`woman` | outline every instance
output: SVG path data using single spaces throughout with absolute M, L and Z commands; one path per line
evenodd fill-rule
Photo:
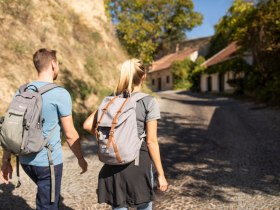
M 162 191 L 166 191 L 168 186 L 164 173 L 161 161 L 159 147 L 157 137 L 157 120 L 160 119 L 160 113 L 158 105 L 154 97 L 147 96 L 137 102 L 136 110 L 137 124 L 138 132 L 139 136 L 146 131 L 146 138 L 143 142 L 140 151 L 139 166 L 135 166 L 134 162 L 124 165 L 109 165 L 105 164 L 102 168 L 99 174 L 98 187 L 97 193 L 99 203 L 106 203 L 112 206 L 112 210 L 125 210 L 131 207 L 137 207 L 138 210 L 151 210 L 155 194 L 153 190 L 153 181 L 152 164 L 153 162 L 157 172 L 158 184 L 159 184 L 158 188 Z M 141 88 L 146 78 L 146 74 L 143 64 L 137 59 L 131 59 L 124 62 L 121 68 L 119 81 L 115 91 L 115 95 L 120 95 L 120 97 L 128 97 L 136 93 L 141 91 Z M 95 112 L 94 112 L 85 120 L 83 127 L 89 132 L 94 133 L 95 126 L 97 119 Z

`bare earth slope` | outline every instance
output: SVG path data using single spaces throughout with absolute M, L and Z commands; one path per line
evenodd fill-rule
M 33 67 L 32 58 L 33 53 L 38 49 L 44 47 L 55 49 L 58 51 L 58 57 L 61 64 L 61 72 L 58 83 L 66 87 L 70 92 L 75 103 L 75 110 L 83 110 L 80 108 L 92 108 L 95 104 L 98 96 L 104 95 L 108 90 L 114 86 L 117 65 L 124 60 L 126 56 L 120 47 L 113 33 L 113 29 L 110 22 L 105 15 L 104 0 L 89 1 L 69 0 L 56 1 L 50 0 L 43 1 L 35 0 L 0 0 L 0 82 L 1 86 L 0 93 L 0 114 L 4 113 L 12 96 L 19 85 L 36 79 L 36 72 Z

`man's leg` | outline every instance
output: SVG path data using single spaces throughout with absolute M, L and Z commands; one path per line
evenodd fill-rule
M 25 165 L 21 164 L 22 167 L 25 172 L 32 180 L 36 185 L 37 181 L 37 175 L 36 177 L 34 169 L 32 165 Z
M 62 170 L 63 166 L 64 165 L 60 164 L 55 166 L 55 179 L 56 183 L 55 184 L 55 192 L 56 190 L 55 197 L 55 201 L 54 203 L 50 203 L 51 188 L 51 180 L 50 171 L 49 167 L 32 166 L 26 165 L 22 165 L 22 166 L 24 170 L 30 178 L 34 181 L 38 188 L 37 191 L 36 202 L 36 206 L 37 210 L 57 210 L 59 202 L 61 187 Z

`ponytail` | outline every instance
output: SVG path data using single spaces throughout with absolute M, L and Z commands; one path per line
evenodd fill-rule
M 120 77 L 118 83 L 118 85 L 116 86 L 114 94 L 117 95 L 121 94 L 128 95 L 130 96 L 133 91 L 135 86 L 138 86 L 141 82 L 141 80 L 145 74 L 146 73 L 145 70 L 144 66 L 140 60 L 138 59 L 132 58 L 134 59 L 126 60 L 126 61 L 122 63 L 120 71 Z

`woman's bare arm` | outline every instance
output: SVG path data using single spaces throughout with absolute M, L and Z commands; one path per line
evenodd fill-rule
M 148 121 L 146 125 L 147 137 L 147 143 L 148 149 L 154 164 L 158 175 L 159 188 L 162 192 L 163 191 L 167 190 L 168 184 L 165 177 L 161 161 L 159 146 L 157 136 L 157 120 L 151 120 L 153 121 Z
M 97 123 L 97 115 L 96 117 L 97 112 L 95 110 L 85 121 L 83 124 L 83 129 L 92 134 L 95 134 L 95 131 L 94 131 L 96 123 Z

